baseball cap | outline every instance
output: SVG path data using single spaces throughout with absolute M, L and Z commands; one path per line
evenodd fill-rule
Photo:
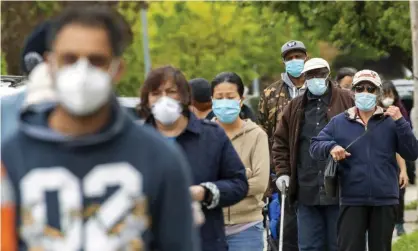
M 354 75 L 352 85 L 353 87 L 359 83 L 365 81 L 373 83 L 375 86 L 380 88 L 382 85 L 381 79 L 380 78 L 378 74 L 374 71 L 365 69 L 358 72 Z
M 301 72 L 304 73 L 311 70 L 323 68 L 327 68 L 330 72 L 330 67 L 327 61 L 321 58 L 312 58 L 305 62 L 303 71 Z
M 202 78 L 196 78 L 189 81 L 189 82 L 191 89 L 192 95 L 192 99 L 197 102 L 202 103 L 210 102 L 211 100 L 212 93 L 211 92 L 211 87 L 209 83 L 206 79 Z
M 295 50 L 300 50 L 306 53 L 306 49 L 305 45 L 300 41 L 293 40 L 286 42 L 281 48 L 281 54 L 283 58 L 288 52 Z

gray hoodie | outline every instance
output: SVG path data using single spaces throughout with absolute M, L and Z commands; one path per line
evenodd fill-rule
M 291 98 L 292 99 L 302 94 L 306 91 L 306 83 L 301 87 L 300 88 L 296 88 L 293 83 L 289 77 L 287 73 L 282 73 L 281 75 L 282 79 L 287 86 L 289 93 L 289 94 Z

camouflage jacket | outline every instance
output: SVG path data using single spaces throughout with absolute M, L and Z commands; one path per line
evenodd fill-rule
M 273 143 L 273 136 L 276 128 L 283 114 L 283 111 L 287 104 L 290 102 L 291 98 L 287 87 L 283 80 L 279 80 L 266 88 L 261 95 L 259 105 L 258 121 L 261 126 L 266 132 L 269 139 L 269 143 L 270 151 Z
M 283 80 L 278 80 L 280 81 L 275 82 L 266 88 L 261 94 L 258 110 L 258 121 L 260 125 L 266 132 L 268 136 L 269 148 L 271 153 L 274 137 L 274 133 L 279 122 L 283 114 L 284 109 L 291 100 L 291 98 L 287 86 Z M 269 179 L 269 184 L 264 196 L 269 198 L 273 192 L 277 191 L 273 179 Z M 275 173 L 273 163 L 272 155 L 270 153 L 270 164 L 272 173 Z

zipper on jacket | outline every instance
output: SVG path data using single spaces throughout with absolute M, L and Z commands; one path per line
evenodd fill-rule
M 368 183 L 369 185 L 369 199 L 371 202 L 372 196 L 372 185 L 371 176 L 372 170 L 371 170 L 372 168 L 370 164 L 370 146 L 368 146 L 366 152 L 367 150 L 367 160 L 369 181 Z M 365 131 L 367 131 L 367 124 L 365 127 Z

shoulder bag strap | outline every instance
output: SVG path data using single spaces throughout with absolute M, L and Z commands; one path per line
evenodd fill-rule
M 346 151 L 349 148 L 360 139 L 366 135 L 368 133 L 374 129 L 381 123 L 385 120 L 387 116 L 384 116 L 376 125 L 368 130 L 367 130 L 364 132 L 358 137 L 349 144 L 345 149 Z

